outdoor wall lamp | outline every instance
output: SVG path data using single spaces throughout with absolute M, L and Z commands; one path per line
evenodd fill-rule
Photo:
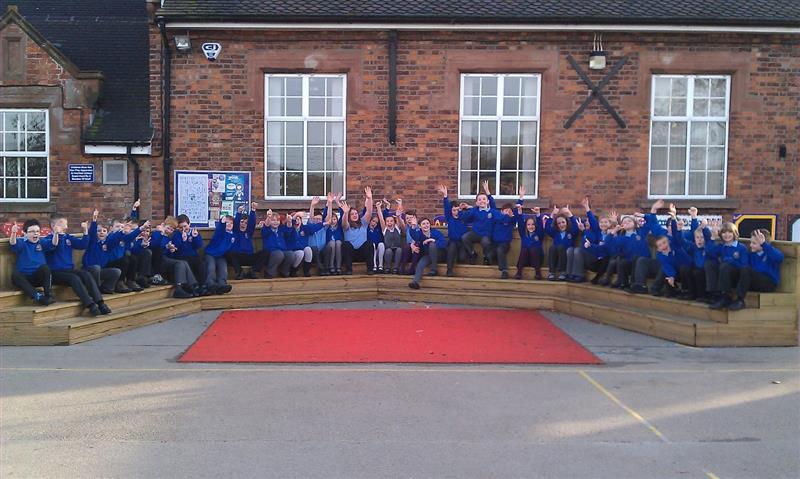
M 606 63 L 607 53 L 603 51 L 602 42 L 602 34 L 594 33 L 593 49 L 590 53 L 589 60 L 589 68 L 592 70 L 601 70 L 606 67 Z

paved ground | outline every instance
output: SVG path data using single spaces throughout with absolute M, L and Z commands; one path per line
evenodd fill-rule
M 0 478 L 221 478 L 246 477 L 305 478 L 749 478 L 797 478 L 800 474 L 800 348 L 702 349 L 685 347 L 558 314 L 544 313 L 607 363 L 597 367 L 402 365 L 286 365 L 176 364 L 175 359 L 215 318 L 217 313 L 203 313 L 71 347 L 21 347 L 0 349 Z M 427 307 L 420 304 L 369 302 L 332 307 Z

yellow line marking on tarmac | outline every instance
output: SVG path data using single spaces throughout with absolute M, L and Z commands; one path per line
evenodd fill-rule
M 630 415 L 649 429 L 654 434 L 665 443 L 671 442 L 654 426 L 649 422 L 640 414 L 620 401 L 616 396 L 605 388 L 581 369 L 577 372 L 600 392 L 624 410 Z
M 711 472 L 706 472 L 706 476 L 707 475 L 709 479 L 720 479 L 717 475 Z
M 681 347 L 694 350 L 698 350 L 702 351 L 704 349 L 699 347 L 694 346 L 686 345 L 679 343 L 674 343 L 677 345 Z
M 399 367 L 389 368 L 385 367 L 367 368 L 362 367 L 354 368 L 345 365 L 312 367 L 302 366 L 249 367 L 244 362 L 237 367 L 221 367 L 207 368 L 188 367 L 160 368 L 68 368 L 0 367 L 0 372 L 246 372 L 335 372 L 344 373 L 353 372 L 432 373 L 496 373 L 519 374 L 544 373 L 573 373 L 577 371 L 584 374 L 582 370 L 571 368 L 474 368 L 467 365 L 462 368 L 443 367 L 439 368 Z M 687 369 L 592 369 L 592 373 L 621 374 L 654 374 L 658 373 L 671 374 L 706 373 L 800 373 L 800 368 L 776 368 L 754 369 L 725 369 L 711 370 L 703 369 L 699 370 Z

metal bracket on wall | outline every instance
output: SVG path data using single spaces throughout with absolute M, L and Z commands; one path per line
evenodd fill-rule
M 602 90 L 608 83 L 622 68 L 627 61 L 628 57 L 622 57 L 597 85 L 594 84 L 574 58 L 568 54 L 567 59 L 582 80 L 590 89 L 589 95 L 564 124 L 565 129 L 569 129 L 572 125 L 593 100 L 596 97 L 614 119 L 620 128 L 626 128 L 626 124 L 614 108 L 608 102 L 602 94 Z

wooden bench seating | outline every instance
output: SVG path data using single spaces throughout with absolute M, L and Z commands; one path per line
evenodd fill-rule
M 775 243 L 786 254 L 779 291 L 772 293 L 749 293 L 746 299 L 747 307 L 739 312 L 713 311 L 702 303 L 640 295 L 584 283 L 579 284 L 532 280 L 533 271 L 528 268 L 524 280 L 500 280 L 496 266 L 456 265 L 456 278 L 444 277 L 445 267 L 441 264 L 438 277 L 424 277 L 420 291 L 408 288 L 409 276 L 385 275 L 366 275 L 364 264 L 355 264 L 355 274 L 351 276 L 303 277 L 268 280 L 263 279 L 231 281 L 234 286 L 231 294 L 182 300 L 171 299 L 172 286 L 151 287 L 142 292 L 108 295 L 105 300 L 113 310 L 113 314 L 94 318 L 84 314 L 73 293 L 64 287 L 54 287 L 58 302 L 49 306 L 36 305 L 19 291 L 0 290 L 0 345 L 40 345 L 73 344 L 195 312 L 207 310 L 366 300 L 395 300 L 552 310 L 693 346 L 789 346 L 798 344 L 798 252 L 800 245 L 795 243 Z M 10 268 L 8 247 L 0 244 L 0 267 Z

